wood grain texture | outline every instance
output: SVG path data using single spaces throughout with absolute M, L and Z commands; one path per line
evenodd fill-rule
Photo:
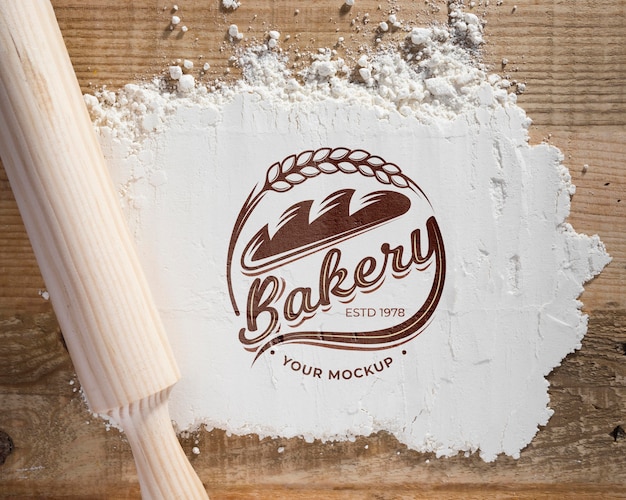
M 437 459 L 432 455 L 412 452 L 384 432 L 349 443 L 325 443 L 226 435 L 222 430 L 202 431 L 181 439 L 183 448 L 214 499 L 276 498 L 280 499 L 555 498 L 626 498 L 626 439 L 614 439 L 610 432 L 626 422 L 626 200 L 624 167 L 626 160 L 626 91 L 621 83 L 626 76 L 626 30 L 622 29 L 626 6 L 621 0 L 520 0 L 498 3 L 491 0 L 489 7 L 476 0 L 475 12 L 487 19 L 484 58 L 492 70 L 528 85 L 518 101 L 533 120 L 531 142 L 547 141 L 560 149 L 577 187 L 569 220 L 579 232 L 599 233 L 614 261 L 587 287 L 582 299 L 591 321 L 581 350 L 567 357 L 549 377 L 553 416 L 517 460 L 503 457 L 488 465 L 475 456 Z M 38 293 L 45 289 L 5 176 L 0 172 L 0 341 L 0 407 L 0 428 L 12 436 L 16 448 L 0 468 L 0 496 L 27 498 L 138 498 L 139 492 L 130 449 L 125 437 L 89 414 L 76 389 L 77 383 L 48 303 Z M 168 63 L 179 58 L 210 62 L 211 70 L 205 79 L 235 78 L 238 70 L 228 61 L 234 50 L 224 35 L 232 22 L 248 35 L 263 39 L 267 30 L 275 28 L 291 37 L 288 43 L 293 64 L 300 64 L 293 53 L 333 45 L 340 35 L 347 41 L 339 50 L 347 58 L 357 56 L 359 46 L 373 44 L 372 28 L 394 7 L 401 18 L 423 23 L 446 20 L 446 1 L 358 1 L 350 12 L 341 13 L 341 0 L 312 2 L 242 0 L 242 7 L 231 14 L 220 9 L 220 1 L 180 0 L 178 13 L 190 29 L 184 36 L 169 30 L 171 3 L 149 0 L 130 2 L 119 0 L 53 0 L 54 5 L 82 90 L 88 92 L 105 85 L 112 89 L 165 72 Z M 37 363 L 44 351 L 49 351 L 45 362 Z M 191 452 L 195 445 L 202 451 L 198 456 Z M 363 23 L 366 11 L 371 21 Z
M 183 448 L 213 498 L 559 498 L 624 498 L 624 440 L 615 440 L 610 433 L 617 425 L 624 424 L 623 416 L 626 411 L 626 313 L 610 311 L 594 313 L 582 350 L 568 357 L 550 376 L 552 405 L 556 413 L 517 460 L 502 456 L 492 463 L 485 463 L 477 456 L 436 459 L 433 454 L 423 454 L 411 451 L 388 434 L 382 433 L 342 443 L 306 443 L 299 439 L 260 439 L 256 436 L 230 436 L 219 430 L 203 430 L 180 439 Z M 17 378 L 12 384 L 0 384 L 0 427 L 13 437 L 17 449 L 0 469 L 0 483 L 14 494 L 34 498 L 68 492 L 79 498 L 138 498 L 138 486 L 127 439 L 113 428 L 109 429 L 90 414 L 70 383 L 75 380 L 68 357 L 60 356 L 64 364 L 23 388 Z M 201 449 L 199 456 L 192 453 L 194 445 Z M 48 321 L 49 327 L 55 330 L 54 321 Z M 47 318 L 40 316 L 39 321 L 46 324 Z
M 582 298 L 586 310 L 626 307 L 626 204 L 626 181 L 624 175 L 626 156 L 626 89 L 619 83 L 626 72 L 626 31 L 623 26 L 626 10 L 626 3 L 619 1 L 530 1 L 514 2 L 517 7 L 513 12 L 512 2 L 505 2 L 499 7 L 488 12 L 486 30 L 486 60 L 494 71 L 513 80 L 527 84 L 527 89 L 517 100 L 534 122 L 530 132 L 532 143 L 549 142 L 560 149 L 577 189 L 572 201 L 572 212 L 569 220 L 578 231 L 590 234 L 599 234 L 614 260 L 600 276 L 587 286 Z

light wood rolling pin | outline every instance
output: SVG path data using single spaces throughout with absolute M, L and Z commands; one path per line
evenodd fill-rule
M 206 491 L 181 448 L 170 421 L 167 403 L 171 388 L 179 378 L 179 373 L 135 250 L 66 49 L 49 0 L 1 0 L 0 5 L 0 154 L 80 382 L 92 410 L 98 413 L 107 413 L 121 425 L 130 443 L 137 466 L 142 497 L 157 499 L 207 499 Z

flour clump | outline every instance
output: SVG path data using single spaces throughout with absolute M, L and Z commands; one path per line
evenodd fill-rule
M 489 462 L 502 453 L 516 458 L 551 415 L 545 376 L 579 345 L 588 325 L 578 300 L 585 282 L 597 275 L 610 260 L 599 237 L 578 234 L 567 221 L 574 187 L 559 150 L 546 144 L 531 146 L 528 141 L 529 118 L 516 102 L 515 85 L 481 65 L 482 19 L 450 1 L 447 25 L 414 26 L 394 12 L 372 25 L 383 41 L 374 47 L 341 54 L 331 46 L 296 55 L 280 48 L 287 41 L 278 29 L 268 30 L 259 44 L 242 47 L 227 42 L 242 77 L 234 82 L 209 81 L 183 61 L 164 69 L 165 77 L 112 92 L 105 89 L 85 97 L 158 306 L 184 376 L 171 395 L 171 413 L 181 431 L 202 424 L 233 433 L 343 441 L 385 430 L 412 449 L 444 456 L 477 452 Z M 414 332 L 411 308 L 425 303 L 429 314 Z M 226 32 L 233 43 L 244 37 L 234 23 Z M 234 10 L 240 3 L 223 1 L 224 9 Z M 383 42 L 395 32 L 400 43 Z

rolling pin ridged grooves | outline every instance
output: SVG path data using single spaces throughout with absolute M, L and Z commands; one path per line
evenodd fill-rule
M 56 20 L 51 4 L 46 0 L 23 0 L 0 3 L 0 154 L 76 371 L 92 410 L 110 414 L 122 425 L 133 450 L 143 497 L 157 499 L 206 499 L 206 491 L 183 453 L 169 419 L 167 396 L 180 375 L 139 261 Z
M 98 412 L 104 412 L 158 392 L 176 382 L 179 374 L 139 262 L 111 180 L 51 7 L 47 1 L 3 2 L 0 6 L 0 60 L 3 70 L 0 74 L 0 145 L 4 165 L 77 372 L 92 409 Z

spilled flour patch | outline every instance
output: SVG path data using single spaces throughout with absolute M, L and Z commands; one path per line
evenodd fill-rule
M 476 18 L 454 9 L 450 27 L 413 28 L 399 47 L 368 54 L 352 64 L 323 49 L 301 73 L 290 73 L 282 56 L 267 45 L 242 51 L 237 58 L 244 74 L 242 81 L 215 91 L 199 84 L 182 92 L 168 90 L 169 81 L 127 86 L 117 94 L 107 92 L 85 97 L 184 378 L 173 389 L 169 410 L 181 431 L 201 424 L 235 433 L 342 441 L 385 429 L 413 450 L 437 452 L 438 457 L 477 451 L 489 462 L 502 453 L 516 457 L 551 416 L 546 375 L 580 345 L 588 324 L 578 300 L 584 285 L 610 261 L 599 238 L 578 234 L 566 221 L 574 188 L 559 151 L 548 145 L 529 146 L 527 130 L 530 122 L 503 80 L 487 74 L 471 55 L 482 39 Z

